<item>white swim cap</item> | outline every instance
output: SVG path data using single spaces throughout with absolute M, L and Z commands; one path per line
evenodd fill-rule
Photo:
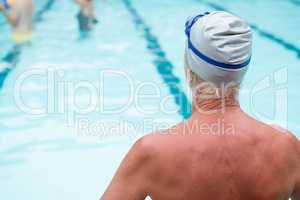
M 252 32 L 247 22 L 233 15 L 226 12 L 216 11 L 218 12 L 206 13 L 203 15 L 199 15 L 187 21 L 185 31 L 188 38 L 187 41 L 185 53 L 187 63 L 193 72 L 206 81 L 214 83 L 217 87 L 221 87 L 222 84 L 234 83 L 235 84 L 240 84 L 248 68 L 251 59 L 252 45 Z

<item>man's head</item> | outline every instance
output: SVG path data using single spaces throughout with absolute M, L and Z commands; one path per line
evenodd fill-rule
M 194 17 L 187 21 L 186 26 L 186 30 L 187 40 L 185 54 L 185 66 L 189 82 L 191 83 L 192 89 L 204 82 L 209 83 L 210 89 L 215 88 L 216 92 L 221 88 L 238 88 L 248 68 L 251 58 L 252 36 L 251 30 L 247 22 L 229 13 L 217 11 L 218 12 L 207 13 Z

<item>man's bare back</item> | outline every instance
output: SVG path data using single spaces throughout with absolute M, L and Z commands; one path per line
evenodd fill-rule
M 239 108 L 223 115 L 217 114 L 207 117 L 196 115 L 186 122 L 179 125 L 166 133 L 149 135 L 139 140 L 127 156 L 107 192 L 101 200 L 126 199 L 143 199 L 148 195 L 155 200 L 197 200 L 201 199 L 244 200 L 286 200 L 294 194 L 294 199 L 300 199 L 300 143 L 295 137 L 288 133 L 282 132 L 264 124 L 260 123 L 244 114 Z M 230 129 L 230 134 L 223 132 L 209 132 L 204 127 L 214 126 L 221 121 L 223 127 L 234 128 L 234 133 Z M 122 183 L 123 177 L 127 188 L 118 188 Z M 112 196 L 108 195 L 110 190 L 119 191 Z M 205 125 L 201 129 L 195 128 L 195 124 Z M 134 192 L 137 196 L 131 196 Z
M 252 45 L 252 32 L 248 23 L 238 17 L 223 11 L 216 11 L 211 13 L 198 14 L 190 19 L 185 23 L 187 39 L 185 51 L 185 69 L 187 80 L 192 96 L 192 115 L 190 119 L 178 125 L 163 132 L 143 137 L 135 144 L 122 163 L 107 190 L 100 200 L 142 200 L 148 195 L 154 200 L 286 200 L 291 197 L 295 200 L 300 200 L 300 143 L 298 139 L 286 131 L 266 125 L 250 117 L 241 110 L 238 98 L 241 83 L 251 59 Z

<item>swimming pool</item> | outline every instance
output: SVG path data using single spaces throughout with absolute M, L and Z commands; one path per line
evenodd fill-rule
M 188 117 L 189 110 L 185 109 L 190 103 L 184 81 L 183 64 L 183 53 L 185 37 L 183 31 L 185 21 L 188 16 L 202 12 L 222 9 L 238 14 L 249 21 L 254 31 L 254 44 L 252 65 L 245 79 L 241 100 L 243 109 L 255 117 L 270 123 L 274 121 L 288 128 L 300 137 L 299 99 L 300 63 L 300 32 L 298 24 L 300 23 L 300 3 L 296 0 L 261 1 L 215 0 L 206 1 L 202 0 L 160 0 L 144 1 L 138 0 L 102 1 L 97 3 L 100 24 L 85 38 L 80 37 L 75 16 L 78 8 L 71 1 L 41 0 L 36 3 L 38 16 L 32 45 L 23 49 L 14 68 L 2 76 L 4 83 L 0 90 L 0 187 L 2 199 L 98 199 L 110 180 L 122 158 L 134 141 L 151 130 L 173 125 Z M 0 43 L 0 53 L 1 59 L 10 52 L 12 47 L 9 41 L 9 30 L 0 17 L 1 32 Z M 111 112 L 124 106 L 132 96 L 140 98 L 131 98 L 131 103 L 121 112 Z M 0 62 L 0 70 L 10 63 Z M 164 99 L 163 110 L 157 105 Z M 103 92 L 105 98 L 99 99 L 99 92 Z M 148 99 L 149 94 L 157 98 Z

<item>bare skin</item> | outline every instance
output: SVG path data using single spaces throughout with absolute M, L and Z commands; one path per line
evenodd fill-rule
M 32 0 L 14 0 L 13 5 L 11 5 L 11 9 L 10 10 L 6 10 L 1 6 L 0 5 L 0 9 L 3 13 L 9 23 L 11 24 L 12 30 L 15 33 L 25 33 L 32 32 L 33 27 L 33 23 L 34 5 Z
M 141 200 L 149 196 L 154 200 L 208 200 L 212 199 L 233 200 L 287 200 L 291 198 L 295 200 L 300 200 L 300 143 L 298 139 L 287 131 L 264 124 L 250 117 L 242 111 L 237 101 L 229 95 L 224 107 L 218 99 L 202 100 L 193 100 L 194 109 L 190 119 L 162 133 L 149 135 L 139 139 L 126 156 L 101 200 Z M 215 111 L 208 114 L 202 111 Z M 219 130 L 215 127 L 224 127 Z
M 95 19 L 96 20 L 95 10 L 94 9 L 93 0 L 75 0 L 75 2 L 79 5 L 81 10 L 84 15 L 91 18 L 91 19 Z

